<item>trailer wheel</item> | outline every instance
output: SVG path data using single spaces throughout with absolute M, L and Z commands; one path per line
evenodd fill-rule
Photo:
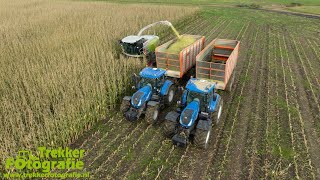
M 233 72 L 231 78 L 229 79 L 228 88 L 227 86 L 227 91 L 230 92 L 232 91 L 232 87 L 234 82 L 235 76 L 235 72 Z
M 154 124 L 156 121 L 157 123 L 157 121 L 159 117 L 159 107 L 157 106 L 148 106 L 146 112 L 145 117 L 148 124 Z
M 175 94 L 176 90 L 174 85 L 171 85 L 168 91 L 168 94 L 164 96 L 164 99 L 165 105 L 169 106 L 174 102 Z
M 194 138 L 194 142 L 195 146 L 196 146 L 203 149 L 207 149 L 208 147 L 211 131 L 212 127 L 210 126 L 209 130 L 196 129 L 196 130 Z
M 175 122 L 171 121 L 165 120 L 163 128 L 163 132 L 166 137 L 170 138 L 175 134 L 176 124 Z
M 123 113 L 127 112 L 130 107 L 130 101 L 125 100 L 123 99 L 120 107 L 120 111 Z
M 215 123 L 215 125 L 218 125 L 220 121 L 223 108 L 223 101 L 221 97 L 218 107 L 218 109 L 213 113 L 212 114 L 211 118 L 213 123 Z

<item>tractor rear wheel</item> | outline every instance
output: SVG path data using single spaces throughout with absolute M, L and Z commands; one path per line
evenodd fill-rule
M 209 130 L 196 129 L 196 132 L 194 138 L 194 142 L 195 146 L 196 146 L 203 149 L 207 149 L 208 147 L 211 131 L 212 127 L 210 126 Z
M 176 127 L 176 123 L 172 121 L 165 120 L 163 128 L 163 132 L 165 136 L 170 138 L 174 135 Z
M 169 106 L 173 103 L 175 96 L 176 89 L 174 85 L 172 85 L 169 87 L 168 94 L 164 96 L 165 105 Z
M 215 125 L 218 125 L 220 121 L 221 116 L 223 107 L 223 102 L 222 97 L 219 102 L 218 109 L 216 111 L 212 113 L 211 117 L 212 121 Z
M 148 124 L 153 124 L 158 121 L 160 110 L 159 112 L 159 108 L 156 104 L 156 106 L 148 106 L 146 111 L 145 118 Z
M 130 101 L 124 100 L 123 99 L 120 107 L 120 111 L 123 113 L 127 112 L 129 110 L 130 106 Z

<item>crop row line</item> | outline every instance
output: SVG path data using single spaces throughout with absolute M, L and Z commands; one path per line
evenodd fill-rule
M 97 136 L 98 132 L 100 135 L 100 130 L 104 128 L 103 127 L 111 122 L 114 122 L 114 118 L 112 118 L 112 119 L 106 122 L 100 126 L 99 127 L 91 137 L 86 139 L 81 145 L 79 148 L 79 149 L 83 149 L 84 146 L 88 144 L 88 142 L 92 142 L 93 141 L 92 139 Z M 84 158 L 89 154 L 94 147 L 93 147 L 88 150 L 86 150 L 86 152 L 84 156 Z M 71 169 L 69 169 L 65 172 L 67 173 L 71 171 Z M 95 146 L 97 143 L 94 144 L 94 145 Z M 99 138 L 98 142 L 100 140 Z
M 122 119 L 119 121 L 115 121 L 118 122 L 114 124 L 113 122 L 112 125 L 110 125 L 108 122 L 108 125 L 112 126 L 112 128 L 107 132 L 97 141 L 95 143 L 88 151 L 87 149 L 87 152 L 84 157 L 85 158 L 92 150 L 96 148 L 99 143 L 100 145 L 100 141 L 101 143 L 106 137 L 107 139 L 108 135 L 114 131 L 115 127 L 119 127 L 116 125 L 122 123 Z
M 96 154 L 100 154 L 99 155 L 95 157 L 89 165 L 90 168 L 94 162 L 95 164 L 96 160 L 97 160 L 104 154 L 105 150 L 106 149 L 107 149 L 118 140 L 119 137 L 127 130 L 126 128 L 122 128 L 121 132 L 118 133 L 115 138 L 112 139 L 109 143 L 105 145 L 105 148 L 103 148 Z
M 166 157 L 165 163 L 168 163 L 168 161 L 171 156 L 173 151 L 174 151 L 175 147 L 175 146 L 172 145 L 172 147 L 167 158 Z M 159 178 L 162 171 L 164 167 L 164 166 L 162 163 L 160 170 L 159 168 L 158 173 L 156 177 L 155 176 L 155 180 L 157 180 Z
M 270 117 L 269 119 L 270 111 L 270 85 L 271 83 L 270 76 L 267 76 L 267 102 L 266 119 L 266 128 L 265 132 L 267 141 L 268 141 L 270 137 L 269 135 L 270 129 L 269 131 Z M 268 175 L 268 169 L 270 165 L 269 165 L 270 163 L 267 157 L 266 157 L 264 161 L 264 166 L 263 168 L 265 172 L 265 175 L 263 176 L 267 177 Z M 270 53 L 272 49 L 270 47 L 270 43 L 268 43 L 269 54 L 268 67 L 268 72 L 271 72 L 270 61 L 271 57 Z M 266 154 L 271 154 L 270 148 L 268 147 L 268 143 L 266 143 L 265 150 Z M 270 28 L 269 26 L 268 31 L 268 36 L 270 40 L 270 33 L 271 35 Z
M 239 98 L 239 100 L 237 106 L 236 111 L 234 115 L 233 122 L 231 128 L 230 134 L 227 140 L 225 154 L 224 152 L 223 159 L 223 160 L 221 164 L 221 169 L 225 169 L 224 168 L 226 162 L 227 156 L 228 151 L 229 153 L 229 148 L 231 140 L 236 123 L 238 118 L 237 117 L 237 116 L 239 112 L 241 101 L 241 99 Z M 257 30 L 256 35 L 255 35 L 253 44 L 252 49 L 256 48 L 255 47 L 256 40 L 259 32 L 259 30 Z M 240 95 L 238 96 L 241 97 L 242 97 L 243 91 L 246 83 L 244 81 L 242 87 L 240 91 Z M 249 60 L 248 67 L 251 65 L 251 61 L 253 56 L 253 54 L 251 54 Z M 248 76 L 249 68 L 248 69 L 247 67 L 245 74 L 245 78 L 249 77 Z M 221 171 L 219 172 L 218 173 L 218 179 L 221 179 L 222 171 Z
M 212 32 L 210 34 L 207 38 L 208 39 L 207 43 L 211 42 L 213 38 L 212 39 L 213 36 L 220 27 L 224 26 L 224 28 L 223 29 L 223 30 L 227 29 L 227 28 L 231 23 L 233 20 L 229 20 L 228 24 L 226 25 L 225 26 L 224 25 L 227 20 L 226 19 L 223 23 L 222 22 L 218 28 L 217 28 Z M 217 37 L 224 31 L 221 31 L 216 35 Z
M 189 30 L 189 29 L 190 28 L 183 28 L 186 29 L 189 31 L 186 32 L 192 32 L 192 33 L 199 29 L 200 27 L 200 29 L 204 29 L 208 27 L 211 27 L 206 25 L 210 22 L 210 18 L 207 19 L 203 20 L 202 19 L 201 25 L 197 24 L 196 24 L 192 27 L 193 28 Z M 217 21 L 220 21 L 218 22 L 222 21 L 222 18 L 221 17 L 218 17 Z
M 155 159 L 153 156 L 153 161 L 150 161 L 142 173 L 143 176 L 146 176 L 150 166 Z M 164 145 L 165 141 L 162 141 L 162 145 L 161 146 L 158 150 L 156 154 L 156 155 L 160 154 L 160 153 L 162 150 L 164 146 L 163 143 Z
M 103 128 L 102 127 L 101 125 L 100 127 L 97 131 L 96 130 L 94 134 L 89 137 L 91 138 L 86 138 L 86 140 L 84 140 L 84 142 L 80 145 L 79 149 L 83 149 L 84 145 L 88 142 L 92 140 L 92 138 L 96 136 L 99 132 L 100 133 L 99 129 Z M 111 122 L 109 121 L 108 121 L 102 125 L 107 125 L 107 123 Z M 115 119 L 110 120 L 112 121 Z
M 280 117 L 280 111 L 278 105 L 276 107 L 276 116 L 277 134 L 277 148 L 278 146 L 280 156 L 279 161 L 276 167 L 280 169 L 279 171 L 276 171 L 274 172 L 281 174 L 278 172 L 281 171 L 282 167 L 283 159 L 282 159 L 284 156 L 281 145 L 280 144 L 281 137 L 280 130 L 281 132 L 280 122 L 281 124 Z M 275 64 L 277 61 L 277 53 L 276 53 L 278 49 L 277 50 L 276 42 L 275 37 L 276 39 L 276 35 L 274 33 L 273 40 L 273 45 L 275 53 L 273 64 L 275 69 L 275 80 L 276 98 L 276 102 L 277 104 L 280 100 L 279 89 L 280 89 L 279 84 L 279 76 L 277 68 L 277 64 Z M 297 169 L 295 173 L 298 174 L 298 173 Z
M 127 151 L 126 155 L 122 156 L 120 160 L 117 163 L 110 174 L 113 175 L 115 171 L 117 171 L 119 168 L 124 159 L 128 156 L 128 153 L 132 151 L 131 150 L 135 148 L 138 143 L 142 138 L 143 137 L 144 137 L 152 126 L 152 124 L 150 124 L 143 132 L 138 138 Z
M 257 79 L 257 88 L 256 90 L 257 96 L 255 104 L 252 104 L 252 106 L 256 106 L 255 110 L 256 111 L 251 113 L 251 118 L 254 120 L 249 122 L 249 124 L 253 124 L 253 128 L 252 126 L 253 131 L 248 135 L 247 139 L 250 141 L 252 140 L 252 143 L 251 148 L 252 146 L 251 152 L 248 153 L 250 157 L 249 172 L 249 179 L 255 179 L 254 175 L 257 175 L 254 170 L 258 170 L 255 166 L 256 161 L 260 160 L 259 159 L 258 154 L 258 141 L 260 136 L 258 128 L 260 124 L 264 122 L 263 117 L 259 116 L 261 112 L 262 114 L 263 100 L 262 87 L 265 82 L 263 81 L 266 63 L 267 63 L 266 59 L 267 53 L 265 52 L 269 52 L 269 49 L 265 48 L 262 51 L 260 61 L 261 64 L 259 65 L 260 69 L 261 69 Z M 266 33 L 266 37 L 263 37 L 263 39 L 262 43 L 266 45 L 267 47 L 267 41 L 269 38 L 269 28 L 267 25 L 267 31 L 263 33 Z M 253 137 L 249 137 L 250 134 Z M 250 133 L 250 128 L 249 131 Z
M 301 112 L 299 111 L 300 107 L 297 99 L 298 97 L 297 93 L 297 88 L 295 84 L 292 76 L 293 72 L 290 66 L 289 67 L 289 68 L 291 84 L 293 88 L 293 92 L 294 92 L 296 98 L 292 98 L 295 99 L 295 103 L 294 103 L 297 109 L 298 114 L 300 122 L 301 128 L 304 144 L 305 147 L 308 155 L 308 160 L 310 168 L 312 169 L 311 158 L 310 160 L 309 153 L 309 149 L 305 133 L 304 128 L 305 127 L 304 122 L 302 118 Z M 289 58 L 288 49 L 286 44 L 284 35 L 282 35 L 282 39 L 284 44 L 285 51 L 286 53 L 288 66 L 290 63 Z M 284 66 L 283 68 L 283 74 L 284 72 Z M 287 105 L 288 107 L 288 104 Z M 314 177 L 314 174 L 313 175 Z
M 97 174 L 96 173 L 101 171 L 101 168 L 105 166 L 107 162 L 108 163 L 111 159 L 111 158 L 117 154 L 125 145 L 125 143 L 137 130 L 141 128 L 140 126 L 143 124 L 142 121 L 141 121 L 138 126 L 134 127 L 136 128 L 132 130 L 130 134 L 126 135 L 124 140 L 122 140 L 122 142 L 114 152 L 113 150 L 113 154 L 112 152 L 105 161 L 100 165 L 98 169 L 95 170 L 97 171 L 94 171 L 93 175 Z
M 320 59 L 320 55 L 317 53 L 320 51 L 316 51 L 316 49 L 310 40 L 310 39 L 307 38 L 308 43 L 311 47 L 314 52 L 318 58 L 319 59 Z
M 286 76 L 284 70 L 283 56 L 283 52 L 281 47 L 279 35 L 280 35 L 278 31 L 278 36 L 277 36 L 279 47 L 280 53 L 280 57 L 282 70 L 284 86 L 285 97 L 287 109 L 288 117 L 290 132 L 291 141 L 292 147 L 294 153 L 296 152 L 295 143 L 296 142 L 294 138 L 292 122 L 291 115 L 289 108 L 289 104 L 288 93 L 287 94 L 288 90 L 286 80 Z M 299 179 L 299 173 L 298 168 L 297 157 L 298 156 L 294 155 L 293 160 L 295 172 L 295 177 Z M 278 87 L 277 89 L 277 95 L 278 93 Z M 283 157 L 282 151 L 281 154 Z M 280 123 L 279 121 L 278 123 Z M 277 83 L 277 80 L 276 81 Z M 279 137 L 280 139 L 280 136 Z
M 160 142 L 155 140 L 158 140 L 155 138 L 159 138 L 158 135 L 162 133 L 159 132 L 161 132 L 160 128 L 156 133 L 155 135 L 154 133 L 152 140 L 150 140 L 146 147 L 145 147 L 143 152 L 147 152 L 146 151 L 151 149 L 148 148 L 152 145 L 151 144 L 155 143 L 159 143 Z M 128 176 L 130 172 L 133 167 L 132 165 L 131 168 L 127 170 L 124 174 L 123 179 L 127 179 L 127 175 Z M 139 157 L 139 159 L 141 158 L 143 157 Z
M 310 58 L 308 57 L 306 52 L 305 48 L 303 48 L 301 40 L 298 39 L 299 44 L 301 49 L 302 49 L 302 52 L 304 56 L 307 60 L 307 64 L 309 65 L 309 68 L 312 74 L 316 81 L 317 85 L 317 87 L 320 87 L 319 79 L 318 79 L 316 74 L 315 74 L 313 66 L 311 64 Z M 313 50 L 313 47 L 312 46 L 310 47 L 309 43 L 306 43 L 308 47 L 309 48 Z
M 319 103 L 315 95 L 315 93 L 309 77 L 306 71 L 305 66 L 302 60 L 301 60 L 302 58 L 300 52 L 298 50 L 296 41 L 295 41 L 293 36 L 289 35 L 291 38 L 293 42 L 295 48 L 298 54 L 299 58 L 298 58 L 302 66 L 304 73 L 309 85 L 310 89 L 312 93 L 313 98 L 317 106 L 319 112 L 320 112 L 320 108 Z

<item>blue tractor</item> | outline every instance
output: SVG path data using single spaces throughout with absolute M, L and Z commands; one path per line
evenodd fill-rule
M 216 89 L 215 88 L 216 84 L 211 81 L 206 80 L 202 79 L 191 78 L 186 85 L 186 89 L 183 93 L 180 102 L 178 101 L 179 106 L 177 111 L 172 111 L 167 114 L 165 118 L 164 127 L 164 134 L 168 137 L 172 137 L 173 144 L 181 147 L 185 147 L 189 142 L 192 138 L 195 145 L 201 148 L 206 149 L 208 146 L 209 139 L 213 124 L 218 124 L 222 113 L 223 101 L 220 95 L 216 93 Z
M 165 107 L 171 105 L 174 99 L 176 89 L 174 83 L 165 77 L 166 70 L 156 68 L 146 67 L 139 74 L 139 76 L 134 77 L 136 92 L 131 96 L 125 96 L 122 101 L 120 109 L 125 116 L 127 120 L 132 121 L 138 120 L 141 115 L 145 115 L 147 123 L 151 124 L 155 123 L 158 119 L 160 110 Z

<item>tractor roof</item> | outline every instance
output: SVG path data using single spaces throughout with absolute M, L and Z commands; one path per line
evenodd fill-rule
M 144 78 L 158 78 L 164 75 L 166 72 L 165 70 L 157 68 L 145 67 L 147 68 L 145 68 L 140 72 L 140 76 Z
M 135 43 L 141 39 L 143 38 L 147 40 L 153 39 L 154 38 L 159 36 L 151 35 L 143 35 L 141 36 L 131 35 L 129 36 L 128 36 L 122 39 L 121 41 L 125 43 Z
M 189 80 L 186 86 L 186 88 L 190 91 L 192 91 L 200 93 L 204 93 L 206 94 L 214 90 L 214 89 L 216 85 L 216 83 L 207 80 L 201 79 L 200 79 L 193 78 Z

